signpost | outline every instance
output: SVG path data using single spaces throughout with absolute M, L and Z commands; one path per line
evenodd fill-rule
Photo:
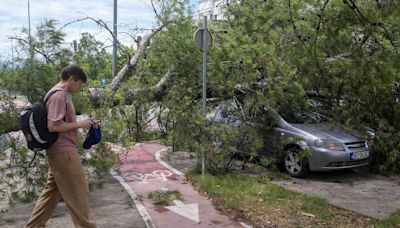
M 203 44 L 204 28 L 198 28 L 195 32 L 194 37 L 195 38 L 193 38 L 196 45 L 199 49 L 203 50 Z M 211 34 L 208 29 L 207 31 L 206 29 L 205 37 L 206 35 L 206 41 L 205 43 L 206 49 L 209 49 L 212 43 L 212 39 Z
M 202 70 L 203 88 L 202 94 L 203 98 L 203 111 L 205 118 L 207 113 L 206 106 L 206 82 L 207 62 L 207 58 L 206 60 L 207 53 L 207 49 L 210 48 L 212 42 L 212 38 L 207 26 L 207 16 L 204 16 L 204 28 L 201 28 L 197 29 L 194 35 L 194 41 L 197 47 L 201 49 L 203 54 L 202 56 L 203 58 Z M 202 154 L 202 175 L 206 174 L 205 173 L 205 153 L 203 149 Z M 203 135 L 203 142 L 205 138 Z

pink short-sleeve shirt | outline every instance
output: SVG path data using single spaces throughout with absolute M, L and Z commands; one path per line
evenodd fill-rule
M 60 125 L 64 122 L 76 122 L 75 109 L 71 97 L 70 93 L 63 90 L 54 93 L 48 100 L 46 104 L 48 124 L 48 127 Z M 66 132 L 60 132 L 57 141 L 51 146 L 47 150 L 47 154 L 70 152 L 77 150 L 77 144 L 78 138 L 77 129 Z M 52 89 L 61 89 L 63 88 L 57 87 L 53 87 Z

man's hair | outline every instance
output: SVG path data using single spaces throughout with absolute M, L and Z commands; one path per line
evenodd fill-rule
M 80 66 L 76 64 L 72 64 L 67 66 L 62 70 L 61 77 L 61 79 L 64 81 L 68 80 L 69 77 L 73 75 L 74 79 L 79 80 L 85 83 L 87 81 L 87 77 L 86 74 Z

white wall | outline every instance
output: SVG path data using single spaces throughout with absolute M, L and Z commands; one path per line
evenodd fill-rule
M 201 21 L 203 17 L 206 16 L 207 16 L 208 20 L 223 20 L 226 18 L 225 17 L 222 13 L 222 8 L 223 4 L 226 4 L 226 0 L 200 0 L 199 7 L 199 18 Z

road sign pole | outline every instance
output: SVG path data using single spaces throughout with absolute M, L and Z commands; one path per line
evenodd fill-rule
M 208 32 L 207 23 L 207 16 L 204 16 L 204 21 L 203 40 L 202 44 L 203 44 L 202 50 L 203 58 L 202 74 L 203 82 L 203 110 L 204 116 L 205 118 L 207 113 L 206 106 L 206 82 L 207 62 L 207 58 L 206 60 L 207 52 L 207 30 Z M 202 175 L 206 174 L 205 173 L 205 152 L 203 148 L 202 153 Z M 203 132 L 203 141 L 205 141 L 205 136 Z
M 206 100 L 207 96 L 206 91 L 206 85 L 207 79 L 206 81 L 207 67 L 207 51 L 208 49 L 211 45 L 212 41 L 212 37 L 209 31 L 208 32 L 207 21 L 207 16 L 204 16 L 204 27 L 200 28 L 195 31 L 193 39 L 197 47 L 202 50 L 202 82 L 203 80 L 202 87 L 202 106 L 205 119 L 207 115 Z M 202 175 L 206 174 L 205 173 L 205 152 L 203 149 L 201 153 L 202 171 Z M 201 140 L 204 145 L 206 137 L 204 132 Z M 208 127 L 205 124 L 204 128 Z

